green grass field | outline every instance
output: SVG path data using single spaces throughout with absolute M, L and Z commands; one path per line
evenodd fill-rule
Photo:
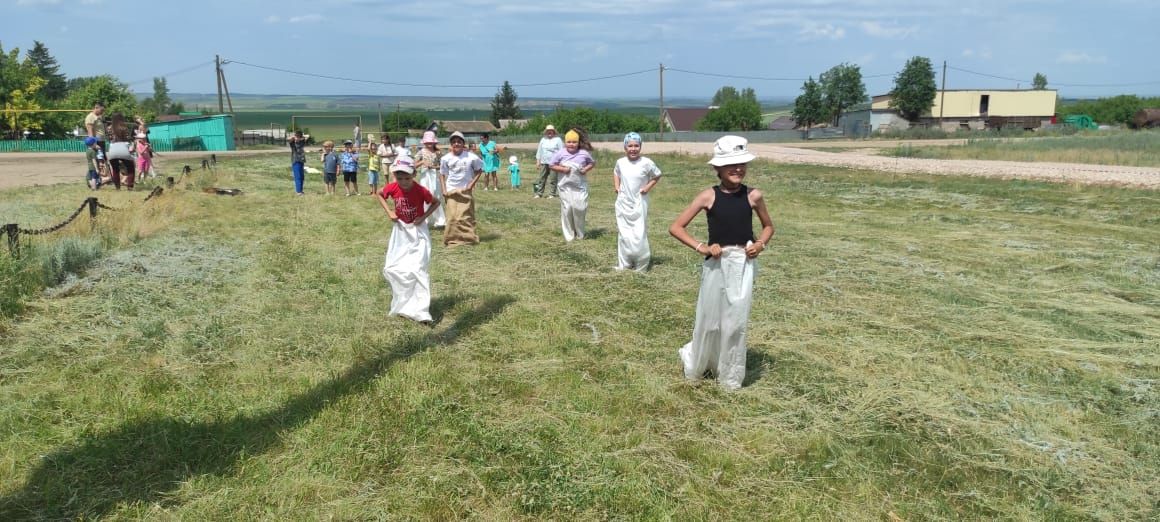
M 1069 136 L 1033 138 L 1014 140 L 987 138 L 969 139 L 966 145 L 931 147 L 904 145 L 887 150 L 884 154 L 900 157 L 912 157 L 938 159 L 970 159 L 1078 163 L 1148 167 L 1160 167 L 1160 131 L 1124 131 L 1089 133 Z
M 668 237 L 664 228 L 695 193 L 714 180 L 702 157 L 655 155 L 666 176 L 653 195 L 650 218 L 655 267 L 648 275 L 615 272 L 616 234 L 606 153 L 593 176 L 587 240 L 566 246 L 561 239 L 557 200 L 531 199 L 528 178 L 522 192 L 479 193 L 480 246 L 432 251 L 433 329 L 384 315 L 391 295 L 379 273 L 390 224 L 371 197 L 324 197 L 318 176 L 309 179 L 307 198 L 294 198 L 284 154 L 225 161 L 215 180 L 195 172 L 195 184 L 243 188 L 243 197 L 212 196 L 190 189 L 169 191 L 157 203 L 139 204 L 142 193 L 99 193 L 102 202 L 123 209 L 90 236 L 86 227 L 32 241 L 20 263 L 0 253 L 0 283 L 26 291 L 4 295 L 0 348 L 0 519 L 475 519 L 880 520 L 894 519 L 1145 520 L 1160 516 L 1160 194 L 1145 191 L 968 178 L 910 176 L 755 163 L 747 182 L 765 191 L 778 232 L 760 261 L 751 317 L 747 385 L 737 393 L 683 381 L 675 352 L 691 335 L 700 264 L 695 254 Z M 0 217 L 46 224 L 89 193 L 78 185 L 0 191 Z M 51 258 L 79 260 L 89 268 L 71 276 Z M 90 241 L 81 255 L 54 245 Z M 705 237 L 703 216 L 691 229 Z

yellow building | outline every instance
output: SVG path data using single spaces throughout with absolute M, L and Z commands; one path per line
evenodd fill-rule
M 918 121 L 913 123 L 937 126 L 941 117 L 942 127 L 946 130 L 1014 127 L 1030 129 L 1049 124 L 1054 116 L 1057 94 L 1056 90 L 947 90 L 937 92 L 931 110 L 920 117 Z M 889 105 L 890 94 L 872 97 L 871 111 L 892 111 Z

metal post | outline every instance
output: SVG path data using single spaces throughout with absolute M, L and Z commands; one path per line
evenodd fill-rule
M 219 114 L 224 112 L 224 107 L 222 82 L 221 60 L 219 55 L 215 55 L 215 70 L 217 85 L 217 90 L 219 110 Z
M 947 67 L 945 59 L 943 63 L 942 82 L 942 86 L 940 90 L 940 109 L 938 122 L 940 132 L 943 128 L 943 117 L 945 94 L 945 87 L 946 69 Z
M 96 197 L 90 197 L 86 199 L 86 204 L 88 205 L 90 218 L 90 228 L 95 229 L 97 220 L 98 208 L 98 201 Z
M 15 258 L 20 258 L 19 232 L 19 228 L 17 224 L 13 223 L 4 225 L 4 229 L 8 237 L 8 248 L 11 255 Z
M 659 107 L 660 111 L 659 118 L 659 136 L 658 141 L 663 141 L 665 127 L 664 108 L 664 67 L 663 63 L 659 63 Z

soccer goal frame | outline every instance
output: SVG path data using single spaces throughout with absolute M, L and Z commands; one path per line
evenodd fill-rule
M 290 120 L 290 125 L 287 129 L 291 132 L 298 128 L 297 123 L 298 119 L 324 119 L 335 120 L 345 118 L 350 118 L 356 120 L 359 127 L 363 130 L 363 116 L 360 114 L 332 114 L 328 115 L 291 115 Z

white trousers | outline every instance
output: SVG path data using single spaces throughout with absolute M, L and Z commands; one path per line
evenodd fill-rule
M 391 233 L 382 274 L 391 287 L 392 297 L 389 315 L 398 315 L 418 321 L 431 321 L 429 310 L 431 298 L 428 267 L 430 262 L 431 242 L 428 227 L 425 221 L 417 226 L 396 221 Z
M 696 310 L 696 317 L 692 341 L 680 349 L 678 353 L 683 364 L 685 378 L 699 381 L 707 370 L 711 370 L 722 386 L 728 389 L 737 389 L 741 387 L 746 371 L 746 330 L 752 299 L 753 282 L 756 270 L 756 263 L 747 257 L 742 247 L 726 247 L 719 259 L 709 258 L 703 262 L 702 279 Z

